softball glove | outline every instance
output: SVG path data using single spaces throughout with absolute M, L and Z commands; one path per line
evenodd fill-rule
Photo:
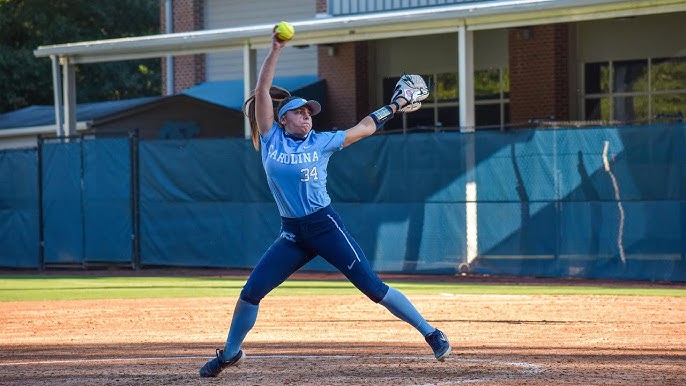
M 401 108 L 398 112 L 407 113 L 417 111 L 421 106 L 421 101 L 425 99 L 429 96 L 429 89 L 423 78 L 419 75 L 414 74 L 408 75 L 407 74 L 402 76 L 396 84 L 391 101 L 391 103 L 400 98 L 407 100 L 407 104 Z

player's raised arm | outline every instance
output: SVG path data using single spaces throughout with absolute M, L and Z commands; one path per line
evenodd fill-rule
M 272 46 L 264 61 L 258 76 L 255 92 L 255 116 L 258 129 L 263 136 L 269 131 L 273 124 L 274 120 L 274 113 L 270 91 L 279 55 L 282 49 L 286 44 L 287 41 L 280 40 L 275 32 L 272 36 Z
M 347 130 L 343 147 L 345 147 L 361 139 L 371 135 L 399 112 L 412 112 L 418 110 L 421 106 L 421 101 L 428 97 L 429 91 L 426 83 L 420 75 L 403 75 L 397 83 L 390 104 L 382 107 L 362 119 L 358 124 Z
M 383 107 L 375 111 L 361 120 L 358 124 L 347 130 L 343 147 L 349 146 L 359 140 L 375 133 L 378 128 L 379 128 L 394 116 L 394 114 L 406 103 L 401 100 L 397 102 L 395 100 L 390 104 Z

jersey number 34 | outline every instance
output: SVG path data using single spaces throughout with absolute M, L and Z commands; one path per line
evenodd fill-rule
M 304 168 L 300 170 L 303 176 L 300 180 L 302 181 L 300 182 L 307 182 L 311 180 L 317 180 L 318 178 L 318 174 L 316 166 L 310 169 L 306 168 Z

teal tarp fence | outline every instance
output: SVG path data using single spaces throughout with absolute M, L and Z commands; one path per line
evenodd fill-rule
M 624 278 L 646 280 L 686 280 L 686 176 L 686 124 L 633 127 L 570 129 L 538 129 L 466 134 L 447 132 L 373 136 L 333 156 L 329 168 L 329 190 L 335 207 L 377 271 L 398 272 L 453 273 L 462 268 L 478 273 L 491 274 Z M 139 265 L 250 268 L 279 233 L 279 216 L 265 181 L 259 157 L 246 140 L 219 139 L 215 140 L 144 141 L 131 153 L 129 141 L 106 143 L 101 140 L 45 145 L 42 151 L 44 262 L 132 261 Z M 34 238 L 13 247 L 35 257 Z M 308 265 L 308 269 L 331 270 L 320 258 Z M 19 157 L 5 152 L 2 159 Z M 131 154 L 139 162 L 130 164 Z M 0 265 L 10 265 L 4 257 Z M 139 182 L 133 190 L 130 181 Z
M 104 262 L 127 263 L 132 263 L 133 257 L 133 207 L 131 186 L 132 172 L 131 164 L 130 143 L 129 139 L 100 139 L 96 141 L 85 141 L 83 146 L 84 156 L 83 200 L 84 236 L 84 260 L 88 263 Z
M 38 164 L 35 150 L 9 150 L 0 152 L 0 266 L 19 268 L 36 268 L 39 264 L 39 243 L 38 200 Z
M 131 192 L 132 171 L 129 138 L 121 139 L 75 140 L 71 142 L 46 143 L 41 146 L 42 174 L 42 217 L 44 244 L 42 262 L 46 265 L 62 265 L 108 263 L 123 263 L 133 264 L 133 212 Z
M 140 143 L 140 195 L 141 263 L 145 265 L 167 265 L 233 267 L 246 267 L 252 265 L 279 232 L 279 218 L 269 192 L 258 155 L 246 140 L 192 140 L 188 141 L 146 141 Z
M 42 164 L 42 218 L 44 241 L 44 261 L 49 264 L 58 264 L 81 263 L 83 259 L 83 220 L 81 178 L 81 143 L 77 142 L 45 144 L 40 153 Z

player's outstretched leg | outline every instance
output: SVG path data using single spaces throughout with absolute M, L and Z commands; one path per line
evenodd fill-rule
M 243 341 L 247 334 L 253 327 L 257 317 L 259 306 L 247 302 L 239 298 L 236 304 L 232 321 L 226 344 L 224 350 L 217 349 L 215 358 L 207 362 L 200 370 L 200 377 L 215 377 L 226 368 L 230 366 L 236 366 L 243 360 L 245 356 L 244 352 L 240 348 Z
M 216 353 L 216 357 L 209 361 L 200 369 L 199 373 L 201 377 L 216 377 L 220 373 L 226 368 L 232 366 L 236 366 L 240 364 L 245 357 L 244 352 L 241 350 L 235 355 L 227 360 L 223 359 L 224 350 L 217 349 Z
M 436 359 L 439 361 L 444 361 L 448 357 L 451 352 L 451 347 L 449 342 L 447 338 L 443 332 L 437 329 L 431 333 L 427 334 L 425 337 L 426 342 L 429 344 L 433 351 Z
M 399 291 L 389 286 L 388 291 L 384 297 L 379 303 L 387 308 L 392 314 L 416 328 L 424 336 L 426 341 L 431 347 L 437 360 L 444 361 L 451 351 L 451 347 L 447 338 L 444 333 L 430 325 L 417 310 L 411 302 Z

